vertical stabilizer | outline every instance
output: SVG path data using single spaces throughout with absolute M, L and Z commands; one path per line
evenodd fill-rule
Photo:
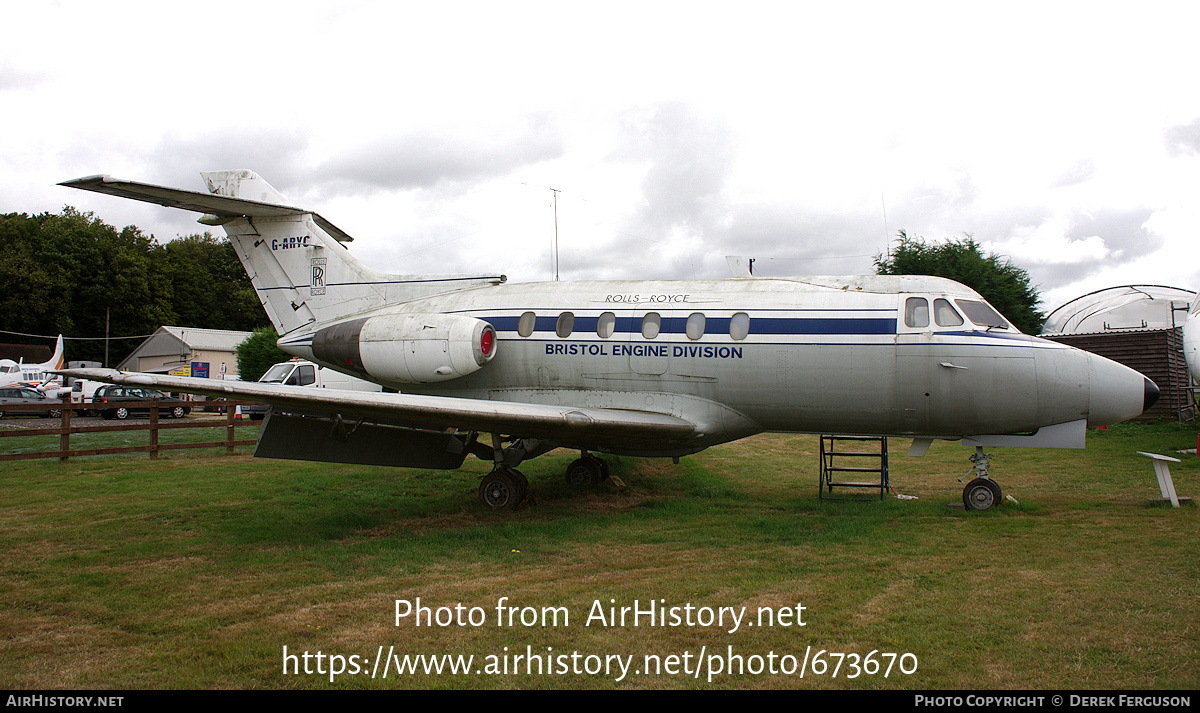
M 256 201 L 262 203 L 288 206 L 292 205 L 286 198 L 253 171 L 241 169 L 207 172 L 201 173 L 209 192 L 213 194 Z
M 61 333 L 57 339 L 55 350 L 50 361 L 46 365 L 46 370 L 58 370 L 65 367 L 63 337 Z
M 199 222 L 224 228 L 274 326 L 282 337 L 312 324 L 335 322 L 369 311 L 441 293 L 498 284 L 505 280 L 504 275 L 458 274 L 420 275 L 383 274 L 366 268 L 342 246 L 353 239 L 320 215 L 294 205 L 252 170 L 227 170 L 201 173 L 209 192 L 190 191 L 96 175 L 63 182 L 64 186 L 204 213 Z
M 326 323 L 385 306 L 447 291 L 496 284 L 503 280 L 502 276 L 470 275 L 398 275 L 379 273 L 364 266 L 341 244 L 351 238 L 317 214 L 298 210 L 289 215 L 245 215 L 238 217 L 211 216 L 224 228 L 274 325 L 281 336 L 315 323 Z M 274 205 L 294 207 L 285 197 L 254 172 L 246 169 L 201 173 L 210 192 L 216 195 Z

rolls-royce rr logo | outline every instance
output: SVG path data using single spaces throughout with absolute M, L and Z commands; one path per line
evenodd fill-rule
M 311 258 L 311 276 L 310 295 L 325 295 L 325 276 L 326 262 L 327 258 Z

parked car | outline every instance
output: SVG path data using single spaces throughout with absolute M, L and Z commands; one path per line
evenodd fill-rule
M 61 415 L 61 401 L 56 402 L 34 388 L 28 387 L 2 387 L 0 391 L 0 417 L 7 415 L 17 416 L 24 415 L 31 415 L 41 417 L 57 417 Z M 29 410 L 5 411 L 4 406 L 20 404 L 37 404 L 45 406 L 44 410 Z
M 191 407 L 189 402 L 166 395 L 154 389 L 116 385 L 99 387 L 93 394 L 92 409 L 97 411 L 106 419 L 125 419 L 132 414 L 148 414 L 150 409 L 149 405 L 122 406 L 120 402 L 138 402 L 159 401 L 159 415 L 168 417 L 181 418 L 190 412 Z

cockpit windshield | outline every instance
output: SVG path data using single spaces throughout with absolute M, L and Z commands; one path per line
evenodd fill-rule
M 1003 317 L 990 306 L 984 302 L 964 299 L 955 299 L 954 301 L 970 321 L 980 327 L 993 327 L 1001 329 L 1008 329 L 1009 325 Z

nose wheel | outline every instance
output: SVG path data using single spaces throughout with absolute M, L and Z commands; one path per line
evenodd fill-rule
M 962 499 L 966 510 L 987 510 L 1004 502 L 1001 488 L 997 482 L 989 477 L 988 472 L 991 455 L 983 453 L 982 446 L 976 446 L 976 453 L 969 458 L 974 465 L 960 481 L 973 475 L 977 476 L 967 483 L 964 489 Z

